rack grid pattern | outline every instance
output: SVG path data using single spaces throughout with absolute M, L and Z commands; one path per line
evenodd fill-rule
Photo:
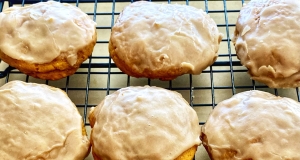
M 0 86 L 8 82 L 8 81 L 17 80 L 47 84 L 65 90 L 71 99 L 76 105 L 80 111 L 84 119 L 84 123 L 88 128 L 89 124 L 87 116 L 90 108 L 97 105 L 107 95 L 123 87 L 129 86 L 146 85 L 157 86 L 180 92 L 183 96 L 197 112 L 199 117 L 199 124 L 203 125 L 209 114 L 214 107 L 219 102 L 230 97 L 235 94 L 243 91 L 256 89 L 266 91 L 276 95 L 288 97 L 300 101 L 299 88 L 285 89 L 270 89 L 265 85 L 251 80 L 245 67 L 241 66 L 234 49 L 231 39 L 235 27 L 235 23 L 243 3 L 248 2 L 243 0 L 230 1 L 222 0 L 170 0 L 152 1 L 156 3 L 175 3 L 189 5 L 205 10 L 216 22 L 219 30 L 224 34 L 220 47 L 218 60 L 199 75 L 183 75 L 172 81 L 168 81 L 152 80 L 144 78 L 136 78 L 128 76 L 120 71 L 109 57 L 108 48 L 108 43 L 110 32 L 115 20 L 124 7 L 135 1 L 129 0 L 62 0 L 59 2 L 64 2 L 69 3 L 80 8 L 90 16 L 97 24 L 98 39 L 92 56 L 82 64 L 79 70 L 73 75 L 57 81 L 46 81 L 37 79 L 24 75 L 17 70 L 9 66 L 4 62 L 0 60 Z M 41 2 L 34 0 L 0 0 L 0 12 L 4 9 L 13 5 L 20 6 L 25 6 L 34 3 Z
M 264 90 L 279 96 L 286 96 L 295 99 L 299 101 L 299 89 L 270 89 L 263 84 L 250 80 L 246 69 L 240 63 L 236 56 L 231 40 L 239 10 L 244 1 L 226 1 L 190 0 L 182 1 L 178 0 L 174 1 L 152 1 L 156 3 L 176 3 L 190 5 L 205 10 L 216 22 L 220 31 L 224 34 L 220 47 L 218 60 L 213 65 L 209 67 L 200 75 L 184 75 L 172 81 L 165 81 L 153 80 L 142 78 L 137 79 L 126 75 L 119 70 L 110 58 L 107 47 L 111 28 L 116 18 L 125 6 L 134 1 L 126 0 L 62 0 L 60 1 L 72 4 L 80 8 L 97 22 L 97 27 L 98 39 L 92 56 L 82 64 L 80 68 L 74 75 L 58 81 L 43 81 L 24 75 L 17 70 L 5 64 L 4 62 L 0 62 L 0 76 L 2 84 L 12 80 L 19 79 L 28 82 L 34 82 L 43 83 L 60 88 L 66 91 L 77 106 L 83 109 L 84 124 L 89 125 L 87 118 L 88 108 L 95 106 L 107 95 L 123 87 L 134 85 L 155 85 L 182 93 L 191 106 L 195 108 L 199 115 L 199 123 L 204 125 L 206 117 L 201 117 L 202 114 L 207 114 L 220 101 L 230 97 L 234 94 L 242 91 L 254 89 Z M 20 6 L 25 6 L 40 1 L 32 0 L 14 0 L 8 1 L 0 0 L 0 11 L 8 5 L 6 8 L 13 5 Z M 101 83 L 96 82 L 101 80 Z M 230 6 L 237 6 L 235 8 Z

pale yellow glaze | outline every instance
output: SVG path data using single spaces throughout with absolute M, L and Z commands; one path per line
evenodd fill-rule
M 234 36 L 232 40 L 235 45 L 237 55 L 243 65 L 247 67 L 252 78 L 262 82 L 273 88 L 283 88 L 300 86 L 300 31 L 300 24 L 298 20 L 300 19 L 300 1 L 296 0 L 252 0 L 242 8 L 236 24 L 236 28 Z
M 292 99 L 288 98 L 277 97 L 267 92 L 257 91 L 253 90 L 240 93 L 235 95 L 231 98 L 220 103 L 215 107 L 201 131 L 207 136 L 207 142 L 202 144 L 210 146 L 211 150 L 212 159 L 217 160 L 223 159 L 238 160 L 293 160 L 300 159 L 300 154 L 299 150 L 300 146 L 300 104 Z
M 170 72 L 176 68 L 180 68 L 181 74 L 189 73 L 194 74 L 200 74 L 205 68 L 213 63 L 217 59 L 219 46 L 222 36 L 219 32 L 215 22 L 203 11 L 194 7 L 184 5 L 172 4 L 160 4 L 142 1 L 139 1 L 126 6 L 119 16 L 112 30 L 111 38 L 110 40 L 114 47 L 118 58 L 126 64 L 133 70 L 142 72 L 140 74 L 148 70 L 159 73 L 162 70 L 166 70 L 170 69 Z
M 68 97 L 62 90 L 45 85 L 30 83 L 26 83 L 19 81 L 11 81 L 0 88 L 0 134 L 0 155 L 1 159 L 18 160 L 54 159 L 57 160 L 83 160 L 88 153 L 90 145 L 88 138 L 82 132 L 82 118 L 74 105 Z
M 95 32 L 95 24 L 90 17 L 78 8 L 65 3 L 61 3 L 53 1 L 49 1 L 47 2 L 41 2 L 25 7 L 12 7 L 7 9 L 0 13 L 0 50 L 12 58 L 25 61 L 29 63 L 34 63 L 41 64 L 50 62 L 59 56 L 65 57 L 70 65 L 74 65 L 77 60 L 77 50 L 90 43 Z
M 144 86 L 146 87 L 129 87 L 121 89 L 106 97 L 98 106 L 94 108 L 94 115 L 96 119 L 91 135 L 93 155 L 95 154 L 101 159 L 120 159 L 124 160 L 128 159 L 132 160 L 137 159 L 160 159 L 171 160 L 176 158 L 185 151 L 194 146 L 200 144 L 200 128 L 198 118 L 196 113 L 183 98 L 179 93 L 156 87 Z

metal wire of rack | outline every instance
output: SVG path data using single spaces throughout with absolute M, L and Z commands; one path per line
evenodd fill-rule
M 270 89 L 265 85 L 251 80 L 245 69 L 240 63 L 236 56 L 235 51 L 230 38 L 232 36 L 239 11 L 245 1 L 241 0 L 231 1 L 227 0 L 161 0 L 152 2 L 165 3 L 176 3 L 190 5 L 205 10 L 216 22 L 219 29 L 224 35 L 220 47 L 218 60 L 199 75 L 183 75 L 172 81 L 163 81 L 131 77 L 121 72 L 109 57 L 108 48 L 108 43 L 110 32 L 116 18 L 125 6 L 135 1 L 131 0 L 62 0 L 59 2 L 64 2 L 72 4 L 80 8 L 97 22 L 97 27 L 98 39 L 92 55 L 88 60 L 83 63 L 78 71 L 73 75 L 57 81 L 46 81 L 33 78 L 25 75 L 0 60 L 0 85 L 16 79 L 28 82 L 44 83 L 65 90 L 71 99 L 77 106 L 83 117 L 85 126 L 89 128 L 89 122 L 87 116 L 90 108 L 97 105 L 107 95 L 123 87 L 138 85 L 148 85 L 157 86 L 177 91 L 183 95 L 183 96 L 198 113 L 199 120 L 199 124 L 203 125 L 212 109 L 221 101 L 230 97 L 234 94 L 244 91 L 254 89 L 267 91 L 276 95 L 288 97 L 300 101 L 299 88 L 287 89 Z M 36 0 L 0 0 L 0 12 L 5 8 L 15 5 L 24 6 L 34 3 L 41 2 Z

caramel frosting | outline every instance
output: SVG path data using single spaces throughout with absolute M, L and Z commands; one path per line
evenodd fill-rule
M 162 159 L 169 160 L 174 159 L 190 148 L 200 144 L 200 128 L 198 118 L 196 113 L 183 98 L 179 93 L 156 87 L 144 86 L 146 87 L 131 87 L 123 88 L 106 97 L 97 107 L 92 108 L 93 116 L 89 116 L 92 128 L 91 139 L 93 154 L 102 159 L 132 159 Z
M 117 57 L 121 61 L 127 64 L 132 70 L 141 71 L 137 75 L 149 70 L 157 72 L 174 68 L 178 68 L 183 73 L 200 74 L 203 70 L 214 62 L 217 58 L 218 54 L 219 44 L 222 38 L 222 34 L 220 34 L 216 25 L 212 18 L 200 9 L 186 5 L 172 4 L 160 4 L 143 1 L 139 1 L 131 4 L 124 8 L 116 21 L 114 26 L 112 29 L 110 43 L 113 44 L 115 54 L 111 55 L 113 59 Z
M 300 49 L 300 22 L 297 20 L 300 19 L 300 1 L 292 0 L 252 0 L 241 9 L 236 25 L 236 29 L 232 40 L 235 45 L 237 55 L 243 65 L 247 67 L 252 78 L 262 82 L 273 88 L 283 88 L 300 86 L 300 55 L 299 57 Z
M 273 160 L 285 160 L 300 159 L 300 154 L 299 150 L 300 146 L 300 104 L 292 99 L 279 97 L 266 92 L 253 90 L 240 93 L 235 95 L 231 98 L 220 103 L 215 107 L 202 130 L 202 134 L 201 134 L 203 145 L 207 147 L 210 153 L 211 158 L 216 160 L 220 159 L 243 160 L 260 160 L 264 159 Z
M 68 97 L 62 90 L 45 85 L 32 83 L 26 83 L 19 81 L 12 81 L 0 87 L 0 141 L 1 145 L 0 154 L 1 159 L 26 159 L 30 160 L 37 159 L 74 160 L 81 160 L 85 158 L 89 152 L 90 143 L 86 135 L 83 135 L 82 117 L 80 115 L 75 106 Z
M 12 58 L 30 63 L 35 63 L 39 64 L 48 63 L 60 56 L 67 59 L 68 63 L 72 66 L 77 62 L 77 50 L 87 45 L 93 40 L 92 38 L 95 33 L 95 24 L 89 16 L 76 7 L 65 3 L 61 3 L 53 1 L 49 1 L 47 2 L 41 2 L 25 7 L 11 7 L 0 13 L 0 50 Z

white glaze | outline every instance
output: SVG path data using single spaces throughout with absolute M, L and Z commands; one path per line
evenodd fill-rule
M 91 134 L 92 144 L 92 149 L 94 154 L 103 159 L 128 159 L 132 160 L 137 159 L 174 159 L 188 149 L 196 145 L 200 145 L 200 130 L 199 121 L 196 113 L 183 98 L 179 93 L 156 87 L 144 86 L 146 87 L 131 87 L 123 88 L 106 97 L 98 106 L 94 108 L 94 113 L 96 120 Z
M 219 44 L 222 38 L 214 21 L 203 11 L 194 7 L 184 5 L 172 4 L 160 4 L 142 1 L 138 1 L 126 6 L 118 18 L 112 30 L 111 38 L 110 40 L 114 47 L 118 58 L 134 70 L 142 73 L 146 70 L 150 70 L 154 72 L 159 72 L 164 69 L 172 71 L 173 68 L 180 68 L 182 74 L 188 73 L 195 74 L 200 74 L 204 69 L 215 61 L 218 55 Z M 115 58 L 113 54 L 111 58 Z
M 236 24 L 236 29 L 235 34 L 232 40 L 235 45 L 237 55 L 243 65 L 247 67 L 252 78 L 252 79 L 260 81 L 273 88 L 278 88 L 295 87 L 300 86 L 300 69 L 300 22 L 297 20 L 300 19 L 300 1 L 294 0 L 252 0 L 242 8 Z
M 77 60 L 77 53 L 78 49 L 83 47 L 90 43 L 95 32 L 95 24 L 88 15 L 87 15 L 78 8 L 65 3 L 61 3 L 53 1 L 46 2 L 41 2 L 25 7 L 12 7 L 7 9 L 0 13 L 0 50 L 12 58 L 24 61 L 30 63 L 34 63 L 41 64 L 50 62 L 59 56 L 65 57 L 71 66 L 75 64 Z
M 300 159 L 300 154 L 299 150 L 300 146 L 300 104 L 292 99 L 277 97 L 269 93 L 260 91 L 253 90 L 239 93 L 227 100 L 222 101 L 215 107 L 201 131 L 207 136 L 207 144 L 212 150 L 212 158 L 216 160 L 221 159 L 226 159 L 224 155 L 228 155 L 229 151 L 234 154 L 228 159 L 235 160 L 243 160 L 247 159 L 260 160 L 285 160 Z
M 1 145 L 0 154 L 1 159 L 26 159 L 30 160 L 34 159 L 73 160 L 83 160 L 89 151 L 90 143 L 87 137 L 82 135 L 82 118 L 74 105 L 68 97 L 62 90 L 44 85 L 31 83 L 26 83 L 19 81 L 12 81 L 0 87 L 0 147 Z

